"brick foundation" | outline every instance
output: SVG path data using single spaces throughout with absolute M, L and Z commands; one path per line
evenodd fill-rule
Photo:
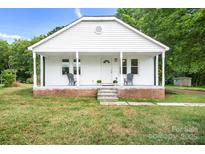
M 33 95 L 36 96 L 58 96 L 73 97 L 90 96 L 96 96 L 97 94 L 97 89 L 53 89 L 49 90 L 47 89 L 41 90 L 37 89 L 39 90 L 33 90 Z M 118 89 L 118 97 L 133 98 L 164 98 L 165 96 L 165 90 L 163 89 L 143 89 L 131 88 L 129 89 Z
M 160 98 L 165 98 L 165 90 L 163 89 L 119 89 L 118 92 L 118 97 L 133 98 L 157 98 L 162 99 Z
M 33 93 L 34 96 L 60 96 L 73 97 L 88 96 L 96 96 L 97 94 L 97 89 L 54 89 L 50 90 L 34 90 Z

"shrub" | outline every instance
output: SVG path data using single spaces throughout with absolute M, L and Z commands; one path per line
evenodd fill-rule
M 31 78 L 27 78 L 26 83 L 29 84 L 33 84 L 33 79 Z
M 95 81 L 99 84 L 103 82 L 100 80 Z
M 16 76 L 14 70 L 8 69 L 1 72 L 3 73 L 1 74 L 4 84 L 5 87 L 10 87 L 15 80 Z
M 116 84 L 119 82 L 117 80 L 113 80 L 113 83 Z

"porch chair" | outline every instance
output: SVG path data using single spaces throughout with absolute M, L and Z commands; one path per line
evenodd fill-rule
M 76 82 L 74 79 L 74 75 L 72 73 L 68 73 L 67 75 L 69 82 L 69 84 L 67 85 L 74 86 L 75 86 Z
M 129 73 L 127 74 L 127 78 L 124 79 L 124 85 L 133 85 L 133 74 Z

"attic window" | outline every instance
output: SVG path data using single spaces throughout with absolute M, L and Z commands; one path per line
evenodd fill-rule
M 102 32 L 102 27 L 100 26 L 96 26 L 95 33 L 97 34 L 101 34 Z

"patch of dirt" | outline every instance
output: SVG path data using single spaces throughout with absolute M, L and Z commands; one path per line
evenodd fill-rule
M 189 90 L 185 89 L 187 90 L 183 89 L 169 88 L 166 89 L 169 91 L 179 93 L 189 94 L 193 94 L 196 95 L 194 94 L 199 95 L 205 95 L 205 91 L 191 90 Z
M 130 116 L 135 114 L 136 112 L 134 109 L 130 108 L 126 108 L 122 110 L 124 116 Z
M 120 135 L 133 135 L 134 133 L 133 129 L 129 128 L 126 128 L 122 127 L 122 125 L 118 123 L 113 123 L 109 126 L 108 130 L 115 134 Z
M 90 115 L 92 117 L 96 117 L 96 116 L 98 113 L 99 112 L 95 109 L 90 109 L 88 113 L 88 115 Z
M 78 115 L 83 116 L 87 116 L 94 117 L 98 116 L 96 115 L 99 114 L 98 110 L 94 108 L 84 108 L 86 109 L 81 109 L 78 111 Z

